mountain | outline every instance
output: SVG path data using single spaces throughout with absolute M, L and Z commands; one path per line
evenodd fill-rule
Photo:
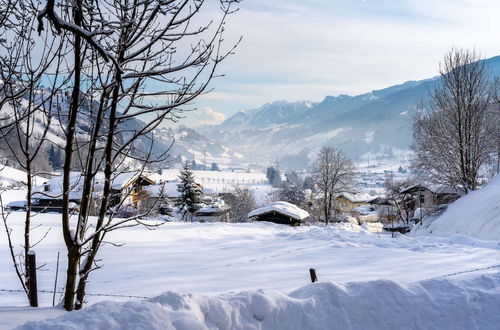
M 327 96 L 319 103 L 305 101 L 293 102 L 279 101 L 263 105 L 262 107 L 238 112 L 219 125 L 198 127 L 199 131 L 210 139 L 240 151 L 247 158 L 263 165 L 268 164 L 279 158 L 286 167 L 299 169 L 307 166 L 313 157 L 313 153 L 322 145 L 334 145 L 341 148 L 356 161 L 368 158 L 397 158 L 406 156 L 412 139 L 411 119 L 419 106 L 429 107 L 430 93 L 441 81 L 440 77 L 433 78 L 417 81 L 410 81 L 383 89 L 355 96 L 342 95 L 336 96 Z M 492 78 L 500 75 L 500 55 L 483 61 Z
M 193 129 L 182 126 L 175 128 L 157 128 L 152 132 L 153 136 L 142 136 L 133 144 L 132 155 L 141 157 L 151 149 L 152 154 L 157 157 L 162 156 L 168 149 L 170 157 L 166 160 L 166 164 L 157 164 L 163 166 L 172 163 L 172 159 L 195 159 L 202 164 L 205 160 L 209 166 L 212 161 L 222 165 L 235 165 L 232 160 L 239 160 L 242 156 L 198 133 Z M 57 99 L 57 110 L 51 115 L 51 124 L 46 135 L 47 139 L 55 145 L 62 147 L 66 144 L 64 130 L 67 124 L 70 105 L 70 100 L 68 95 L 59 92 L 52 97 Z M 97 106 L 83 97 L 78 114 L 76 129 L 77 137 L 80 141 L 86 141 L 91 133 L 92 127 L 91 123 L 95 120 L 95 116 L 92 112 L 91 107 Z M 146 124 L 137 118 L 130 118 L 120 122 L 117 132 L 116 137 L 118 143 L 129 140 L 134 134 L 144 128 Z M 47 113 L 37 112 L 34 120 L 33 134 L 39 137 L 43 134 L 47 121 Z M 16 161 L 6 144 L 6 139 L 0 139 L 0 157 L 5 158 L 2 162 L 15 165 Z M 14 109 L 11 104 L 6 103 L 1 108 L 2 123 L 7 123 L 13 120 Z M 45 143 L 41 157 L 47 160 L 47 153 L 50 145 Z M 30 104 L 28 99 L 22 96 L 20 100 L 21 106 L 26 107 Z M 8 137 L 12 143 L 16 143 L 15 136 Z M 106 121 L 103 121 L 102 132 L 106 131 Z M 48 91 L 40 89 L 37 94 L 42 95 Z M 59 153 L 59 157 L 62 161 L 61 149 L 57 149 Z M 40 103 L 41 97 L 34 100 Z M 152 148 L 150 142 L 154 140 Z
M 200 134 L 194 129 L 184 126 L 180 126 L 174 129 L 172 128 L 158 128 L 154 130 L 155 140 L 163 146 L 171 146 L 169 152 L 172 157 L 169 157 L 168 162 L 172 162 L 180 158 L 185 159 L 195 160 L 199 163 L 203 163 L 209 166 L 213 161 L 220 165 L 226 165 L 237 166 L 239 162 L 243 157 L 242 155 L 233 151 L 229 148 L 215 142 Z

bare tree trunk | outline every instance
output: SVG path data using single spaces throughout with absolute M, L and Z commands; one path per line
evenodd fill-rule
M 66 139 L 65 156 L 63 176 L 62 226 L 64 240 L 68 251 L 67 255 L 68 261 L 67 275 L 65 287 L 64 308 L 69 311 L 74 310 L 74 302 L 76 282 L 80 257 L 80 247 L 75 241 L 77 238 L 77 227 L 72 235 L 70 226 L 70 214 L 69 209 L 71 185 L 71 169 L 73 149 L 73 145 L 75 136 L 77 115 L 80 103 L 81 65 L 82 54 L 81 53 L 81 36 L 75 33 L 74 38 L 74 76 L 73 89 L 71 97 L 71 104 L 69 114 L 69 118 L 66 131 Z M 75 25 L 80 27 L 82 23 L 82 0 L 76 0 L 73 10 L 74 20 Z

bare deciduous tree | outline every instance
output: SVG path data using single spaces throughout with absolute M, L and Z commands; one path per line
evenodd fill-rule
M 224 59 L 233 52 L 235 45 L 226 49 L 222 48 L 226 19 L 233 11 L 233 4 L 239 0 L 220 0 L 218 17 L 203 20 L 201 13 L 204 0 L 127 0 L 123 1 L 47 0 L 45 7 L 38 12 L 38 33 L 47 31 L 72 45 L 70 54 L 64 54 L 65 63 L 73 63 L 65 91 L 60 95 L 66 97 L 66 107 L 60 107 L 55 115 L 64 133 L 64 161 L 62 179 L 62 230 L 68 258 L 64 300 L 66 310 L 81 309 L 85 301 L 85 290 L 91 271 L 100 268 L 96 258 L 108 232 L 127 226 L 145 223 L 140 220 L 148 212 L 119 220 L 113 212 L 130 197 L 114 194 L 113 183 L 118 175 L 135 170 L 143 171 L 147 165 L 164 159 L 169 151 L 155 152 L 154 129 L 165 120 L 174 120 L 199 96 L 207 91 L 210 81 L 217 76 L 216 70 Z M 82 189 L 78 215 L 70 213 L 70 196 L 77 184 Z M 81 170 L 81 176 L 77 183 L 73 182 L 71 174 L 73 170 Z M 110 209 L 110 201 L 119 199 L 117 208 Z M 97 210 L 97 216 L 91 214 L 92 204 Z M 193 18 L 202 18 L 198 23 Z M 138 118 L 145 122 L 138 124 Z
M 492 150 L 492 126 L 489 121 L 488 109 L 491 101 L 491 89 L 486 68 L 474 51 L 452 49 L 445 57 L 441 67 L 441 82 L 431 95 L 431 107 L 429 111 L 421 111 L 413 121 L 414 137 L 412 148 L 416 156 L 413 167 L 424 175 L 428 181 L 457 188 L 466 194 L 478 187 L 478 177 L 482 168 L 489 160 Z
M 230 211 L 229 216 L 231 222 L 244 222 L 248 221 L 248 213 L 255 209 L 257 205 L 254 197 L 251 191 L 246 187 L 236 187 L 233 191 L 224 197 L 224 201 L 230 206 Z
M 324 220 L 327 224 L 330 222 L 335 199 L 338 194 L 346 192 L 353 192 L 353 183 L 354 175 L 353 170 L 354 166 L 350 159 L 340 150 L 329 146 L 323 146 L 320 150 L 314 166 L 314 170 L 313 179 L 317 187 L 317 192 L 321 197 L 321 205 Z
M 32 219 L 36 214 L 32 209 L 32 196 L 35 185 L 43 183 L 34 181 L 41 173 L 49 171 L 50 167 L 44 154 L 49 142 L 47 136 L 51 123 L 53 109 L 57 106 L 57 101 L 54 97 L 60 90 L 63 81 L 50 81 L 47 77 L 52 74 L 59 74 L 63 59 L 61 55 L 65 45 L 58 40 L 43 34 L 42 38 L 45 42 L 37 50 L 41 53 L 41 57 L 33 57 L 32 53 L 36 47 L 34 37 L 36 22 L 32 19 L 37 7 L 29 2 L 3 0 L 1 4 L 11 16 L 0 16 L 0 21 L 4 24 L 0 30 L 0 37 L 6 35 L 5 39 L 0 42 L 0 143 L 3 155 L 14 162 L 18 168 L 22 169 L 27 174 L 22 183 L 26 191 L 26 210 L 24 222 L 24 232 L 22 245 L 22 251 L 16 251 L 16 245 L 12 238 L 12 229 L 8 223 L 8 213 L 1 205 L 2 218 L 6 232 L 11 256 L 15 270 L 24 290 L 29 297 L 28 287 L 29 277 L 27 258 L 28 251 L 34 247 L 45 237 L 46 233 L 32 237 Z
M 387 176 L 384 185 L 385 190 L 387 199 L 396 207 L 398 219 L 407 224 L 410 220 L 411 212 L 414 208 L 414 204 L 415 204 L 413 196 L 409 193 L 403 193 L 402 191 L 406 188 L 418 183 L 416 180 L 410 177 L 405 179 L 398 180 L 394 179 L 394 177 L 392 174 Z

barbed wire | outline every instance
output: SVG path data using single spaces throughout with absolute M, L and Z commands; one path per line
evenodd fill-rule
M 130 295 L 113 294 L 97 293 L 87 293 L 84 295 L 89 296 L 95 296 L 112 297 L 133 298 L 142 299 L 144 299 L 151 298 L 146 296 Z M 25 293 L 25 291 L 20 289 L 0 289 L 0 292 L 19 293 Z M 62 295 L 63 291 L 58 291 L 54 292 L 53 290 L 37 290 L 38 293 L 44 293 L 51 294 L 58 293 Z
M 431 279 L 439 278 L 443 278 L 460 275 L 484 270 L 488 270 L 496 268 L 500 268 L 500 264 L 494 265 L 483 267 L 473 269 L 464 271 L 455 272 L 443 275 L 432 277 Z M 114 297 L 127 298 L 146 299 L 151 298 L 147 296 L 131 295 L 111 294 L 99 293 L 86 293 L 86 296 Z M 0 289 L 0 292 L 19 293 L 25 293 L 25 291 L 20 289 Z M 39 290 L 36 292 L 41 293 L 54 294 L 54 290 Z M 55 293 L 61 294 L 65 291 L 56 291 Z
M 500 264 L 498 265 L 494 265 L 478 268 L 477 268 L 470 270 L 462 271 L 451 273 L 444 275 L 433 277 L 434 278 L 442 278 L 454 276 L 468 273 L 472 273 L 477 271 L 493 269 L 496 268 L 500 268 Z

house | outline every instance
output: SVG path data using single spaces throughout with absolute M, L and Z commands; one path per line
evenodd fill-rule
M 153 185 L 157 182 L 137 171 L 132 171 L 134 172 L 121 173 L 115 177 L 112 183 L 111 196 L 109 206 L 113 207 L 120 204 L 137 208 L 141 200 L 147 198 L 147 191 L 142 187 Z
M 273 222 L 274 223 L 291 225 L 292 226 L 300 226 L 300 224 L 309 218 L 309 213 L 293 204 L 286 202 L 282 201 L 278 201 L 252 211 L 248 214 L 248 218 L 252 220 L 261 221 Z
M 448 186 L 420 183 L 408 187 L 401 190 L 400 193 L 403 194 L 411 195 L 414 201 L 413 217 L 417 222 L 427 215 L 444 206 L 458 199 L 461 195 L 458 189 Z
M 139 171 L 133 171 L 131 172 L 122 172 L 113 177 L 109 202 L 109 208 L 119 205 L 137 207 L 140 199 L 144 197 L 144 187 L 156 183 L 148 178 Z M 33 211 L 52 212 L 57 212 L 61 211 L 62 203 L 62 189 L 63 181 L 62 177 L 58 176 L 46 181 L 42 185 L 35 188 L 35 191 L 32 196 Z M 81 172 L 70 172 L 70 183 L 71 189 L 69 195 L 70 207 L 77 210 L 82 199 L 83 189 L 83 178 Z M 104 182 L 104 173 L 99 172 L 94 176 L 91 198 L 96 199 L 102 197 Z
M 377 196 L 372 196 L 368 194 L 364 193 L 341 193 L 336 197 L 336 201 L 339 208 L 343 211 L 349 212 L 355 209 L 355 208 L 369 203 L 377 198 Z
M 378 197 L 368 203 L 377 211 L 379 215 L 380 221 L 386 223 L 395 221 L 398 217 L 398 208 L 393 201 L 387 198 L 382 197 Z
M 209 204 L 204 206 L 195 213 L 194 221 L 202 222 L 230 222 L 229 215 L 230 207 L 220 198 L 213 201 Z

